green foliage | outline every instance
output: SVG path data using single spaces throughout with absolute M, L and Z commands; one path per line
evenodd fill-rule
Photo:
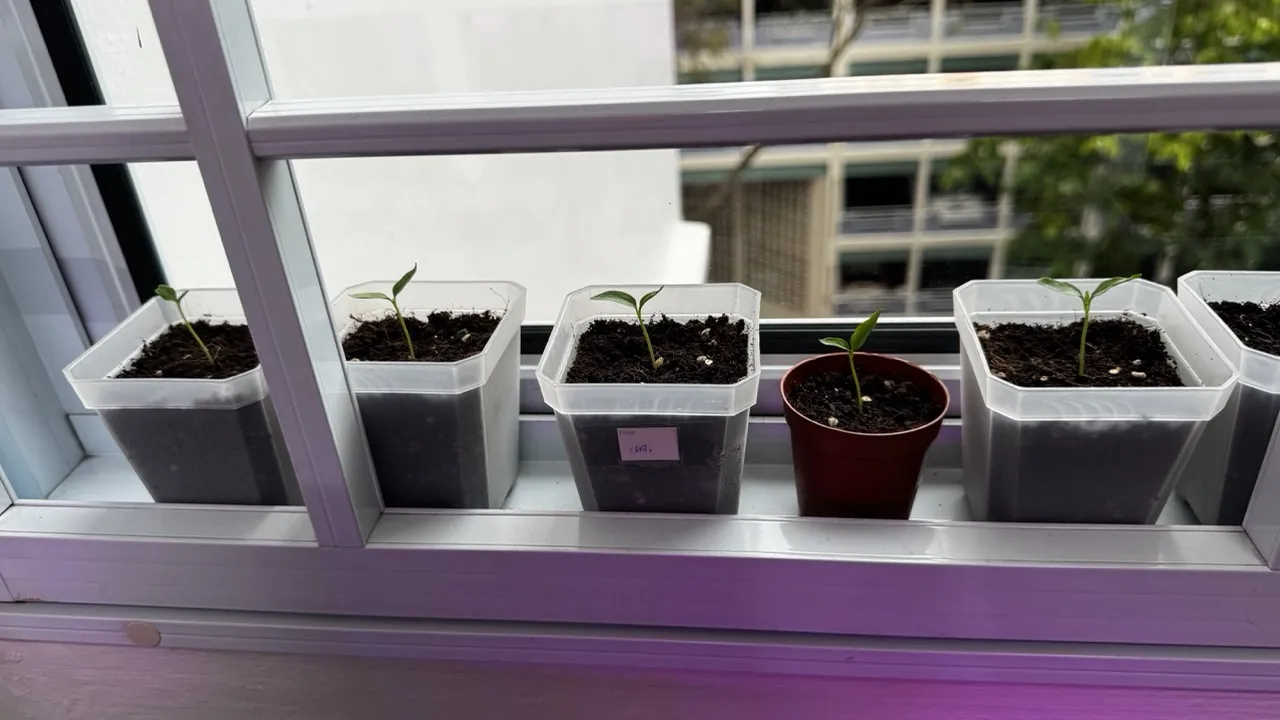
M 709 82 L 713 75 L 708 67 L 714 57 L 730 49 L 730 24 L 739 16 L 740 8 L 739 0 L 673 0 L 674 23 L 677 45 L 688 60 L 687 69 L 689 77 L 695 82 Z
M 1192 267 L 1261 268 L 1280 263 L 1280 245 L 1273 230 L 1280 221 L 1280 143 L 1273 130 L 1158 133 L 1122 135 L 977 139 L 946 169 L 943 188 L 965 187 L 979 181 L 993 186 L 1003 177 L 1006 151 L 1016 148 L 1019 157 L 1013 175 L 1002 181 L 1013 190 L 1014 212 L 1026 220 L 1009 247 L 1010 264 L 1045 268 L 1050 275 L 1071 275 L 1082 265 L 1093 275 L 1123 275 L 1135 270 L 1145 261 L 1167 259 L 1175 273 Z M 1079 68 L 1179 64 L 1244 63 L 1280 60 L 1280 0 L 1185 0 L 1165 6 L 1149 0 L 1097 2 L 1119 14 L 1117 31 L 1094 39 L 1074 51 L 1035 60 L 1037 68 Z
M 818 341 L 825 345 L 842 349 L 848 354 L 851 374 L 855 385 L 856 401 L 860 413 L 863 408 L 863 400 L 854 360 L 856 352 L 863 346 L 879 319 L 882 310 L 877 309 L 873 314 L 857 326 L 849 338 L 831 337 L 822 338 Z
M 656 290 L 647 293 L 638 301 L 631 295 L 625 292 L 617 290 L 606 291 L 593 296 L 591 300 L 599 300 L 612 302 L 624 305 L 632 309 L 635 313 L 644 337 L 654 371 L 658 370 L 663 365 L 663 359 L 656 356 L 642 315 L 642 311 L 645 305 L 663 290 L 665 286 L 661 286 Z
M 1085 365 L 1086 340 L 1090 317 L 1091 305 L 1093 300 L 1110 290 L 1119 285 L 1140 278 L 1140 273 L 1125 277 L 1113 277 L 1103 281 L 1092 291 L 1082 291 L 1075 284 L 1047 277 L 1043 277 L 1038 280 L 1039 284 L 1055 291 L 1076 297 L 1081 301 L 1083 310 L 1082 330 L 1078 355 L 1078 375 L 1083 377 Z
M 178 291 L 166 284 L 161 284 L 155 290 L 155 294 L 163 300 L 174 304 L 185 326 L 211 365 L 216 365 L 215 359 L 186 316 L 182 302 L 190 291 Z
M 407 272 L 393 284 L 391 296 L 378 292 L 353 293 L 349 296 L 358 299 L 384 300 L 390 303 L 403 333 L 411 360 L 417 360 L 414 346 L 404 318 L 398 305 L 398 296 L 410 282 L 416 273 L 417 267 L 416 262 L 412 269 Z

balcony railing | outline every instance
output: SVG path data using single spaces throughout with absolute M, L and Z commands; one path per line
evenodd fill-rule
M 984 229 L 991 229 L 997 227 L 997 202 L 969 196 L 942 196 L 933 198 L 926 216 L 926 230 L 937 231 Z
M 901 315 L 905 313 L 907 302 L 906 289 L 902 287 L 893 288 L 870 286 L 846 288 L 833 298 L 833 308 L 835 316 L 868 315 L 878 310 L 887 315 Z
M 697 44 L 700 46 L 718 47 L 722 45 L 724 50 L 738 50 L 741 46 L 741 21 L 735 18 L 733 19 L 711 19 L 703 20 L 689 27 L 688 31 L 704 35 L 705 39 Z M 686 41 L 686 33 L 676 32 L 678 50 L 687 51 L 692 49 Z
M 814 12 L 807 13 L 765 14 L 757 17 L 755 42 L 757 46 L 767 47 L 826 45 L 830 43 L 832 28 L 832 19 L 830 13 Z
M 759 47 L 774 47 L 830 45 L 832 29 L 832 18 L 828 13 L 815 12 L 809 13 L 764 14 L 757 18 L 755 44 Z M 929 10 L 920 8 L 873 8 L 868 11 L 868 16 L 857 43 L 886 42 L 927 39 L 930 33 Z
M 944 32 L 945 37 L 983 37 L 1016 35 L 1022 32 L 1024 20 L 1024 6 L 1019 1 L 999 4 L 987 4 L 956 8 L 947 8 Z
M 1116 8 L 1105 5 L 1086 4 L 1072 3 L 1050 4 L 1040 8 L 1037 30 L 1039 34 L 1049 34 L 1055 30 L 1060 35 L 1094 35 L 1109 32 L 1115 29 L 1120 15 Z
M 833 19 L 825 12 L 773 13 L 760 15 L 756 21 L 755 46 L 765 48 L 830 45 Z M 947 11 L 943 35 L 947 37 L 990 37 L 1018 35 L 1022 33 L 1026 9 L 1021 2 L 950 7 Z M 930 9 L 926 6 L 870 8 L 858 43 L 927 40 L 931 33 Z M 1114 29 L 1118 15 L 1112 7 L 1078 2 L 1046 4 L 1040 8 L 1037 26 L 1038 34 L 1098 34 Z
M 953 293 L 952 289 L 934 288 L 920 289 L 911 296 L 904 287 L 891 288 L 859 287 L 845 289 L 832 298 L 833 312 L 834 316 L 866 316 L 879 309 L 884 315 L 903 315 L 907 313 L 909 299 L 913 299 L 915 306 L 914 314 L 921 316 L 951 316 L 954 310 Z
M 913 210 L 911 206 L 898 206 L 847 208 L 843 213 L 840 224 L 840 233 L 849 235 L 858 234 L 909 233 L 913 231 Z

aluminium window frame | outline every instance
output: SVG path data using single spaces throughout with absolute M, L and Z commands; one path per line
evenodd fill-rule
M 195 159 L 201 171 L 307 505 L 306 511 L 175 507 L 114 507 L 21 502 L 0 513 L 0 576 L 15 600 L 529 622 L 564 622 L 839 634 L 1280 648 L 1280 579 L 1256 548 L 1276 548 L 1280 531 L 1233 528 L 1136 528 L 486 511 L 387 512 L 381 505 L 328 316 L 328 305 L 289 162 L 291 158 L 631 149 L 677 146 L 878 140 L 914 136 L 1267 127 L 1280 125 L 1280 64 L 759 82 L 748 85 L 286 102 L 272 100 L 247 0 L 149 0 L 179 99 L 178 107 L 0 109 L 0 164 L 26 166 Z M 792 339 L 814 330 L 811 322 L 789 326 Z M 785 366 L 763 368 L 775 379 Z M 758 422 L 779 429 L 777 417 Z

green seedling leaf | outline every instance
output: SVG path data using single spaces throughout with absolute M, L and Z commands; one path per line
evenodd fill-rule
M 638 311 L 639 307 L 635 298 L 626 292 L 614 290 L 609 290 L 592 296 L 591 300 L 599 300 L 613 302 L 627 306 L 634 310 Z
M 1083 300 L 1085 294 L 1073 284 L 1047 277 L 1042 277 L 1037 281 L 1040 285 L 1064 294 L 1073 295 Z
M 647 293 L 641 298 L 638 304 L 638 310 L 642 311 L 646 304 L 663 290 L 665 286 L 660 286 L 657 290 Z
M 644 295 L 638 303 L 632 295 L 619 290 L 610 290 L 595 295 L 590 299 L 613 302 L 630 307 L 635 313 L 647 347 L 653 369 L 657 371 L 663 364 L 663 359 L 656 355 L 641 312 L 644 305 L 661 291 L 665 286 L 660 286 L 658 289 Z
M 1104 293 L 1123 283 L 1140 278 L 1141 274 L 1136 274 L 1126 277 L 1114 277 L 1103 281 L 1091 292 L 1082 291 L 1073 284 L 1047 277 L 1039 278 L 1038 284 L 1062 293 L 1076 296 L 1081 302 L 1083 314 L 1081 334 L 1077 359 L 1077 372 L 1079 377 L 1085 375 L 1087 336 L 1090 320 L 1090 314 L 1092 301 Z
M 855 329 L 848 340 L 837 337 L 828 337 L 818 339 L 821 344 L 842 349 L 847 352 L 851 375 L 854 382 L 857 405 L 860 413 L 863 409 L 863 398 L 854 360 L 856 351 L 865 344 L 867 338 L 874 329 L 882 310 L 878 309 Z
M 1106 280 L 1099 284 L 1091 293 L 1091 298 L 1096 298 L 1106 292 L 1124 283 L 1140 278 L 1141 274 L 1135 274 L 1127 277 L 1114 277 Z
M 176 304 L 180 299 L 175 289 L 168 285 L 162 284 L 155 289 L 155 294 L 162 299 Z
M 397 298 L 418 271 L 416 262 L 412 269 L 406 273 L 397 281 L 393 284 L 391 296 L 378 292 L 351 293 L 349 296 L 356 299 L 379 300 L 390 303 L 405 340 L 410 360 L 416 360 L 416 354 L 412 339 L 403 315 L 397 302 Z
M 417 270 L 417 265 L 416 262 L 412 269 L 406 273 L 393 285 L 392 292 L 392 297 L 397 297 L 404 289 L 414 276 Z
M 190 291 L 179 292 L 170 286 L 163 284 L 158 286 L 155 291 L 156 295 L 163 300 L 173 303 L 177 309 L 184 325 L 199 347 L 210 364 L 217 365 L 214 356 L 203 342 L 185 314 L 182 302 Z
M 850 351 L 857 351 L 864 345 L 867 338 L 877 323 L 881 310 L 878 309 L 855 329 L 854 333 L 850 337 L 848 346 Z

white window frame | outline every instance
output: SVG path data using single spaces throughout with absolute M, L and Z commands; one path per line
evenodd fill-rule
M 382 506 L 329 317 L 329 309 L 289 162 L 293 158 L 516 152 L 875 140 L 918 137 L 1280 126 L 1280 64 L 849 78 L 599 91 L 286 101 L 272 100 L 247 0 L 149 0 L 180 105 L 139 108 L 0 109 L 0 164 L 12 166 L 191 160 L 198 162 L 306 503 L 306 510 L 84 505 L 20 501 L 0 514 L 0 578 L 17 600 L 470 620 L 562 622 L 855 635 L 1280 648 L 1279 574 L 1280 488 L 1261 488 L 1244 528 L 1062 526 L 487 511 L 387 511 Z M 781 431 L 778 418 L 759 418 L 756 427 Z

